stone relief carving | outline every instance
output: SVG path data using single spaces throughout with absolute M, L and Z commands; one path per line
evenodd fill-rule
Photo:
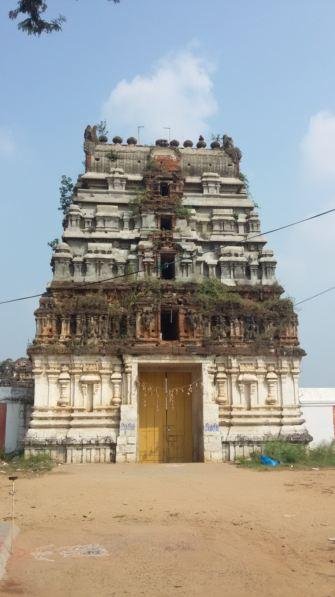
M 59 395 L 58 406 L 69 406 L 70 400 L 70 376 L 67 364 L 61 366 L 61 371 L 58 378 L 59 390 Z
M 266 380 L 268 388 L 268 395 L 266 400 L 267 404 L 274 404 L 277 402 L 278 384 L 278 375 L 274 372 L 274 367 L 270 366 L 268 368 L 268 372 L 266 375 Z

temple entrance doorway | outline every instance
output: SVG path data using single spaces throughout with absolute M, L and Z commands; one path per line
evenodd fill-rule
M 193 396 L 192 373 L 182 371 L 158 371 L 152 372 L 141 372 L 139 378 L 139 462 L 193 462 L 193 428 L 192 401 Z

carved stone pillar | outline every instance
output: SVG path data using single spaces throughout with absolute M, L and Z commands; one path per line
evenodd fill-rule
M 81 257 L 78 256 L 73 258 L 74 277 L 74 281 L 81 281 L 83 277 L 82 272 L 82 267 L 83 261 L 82 257 Z
M 86 257 L 86 274 L 85 278 L 87 279 L 94 278 L 95 276 L 95 260 L 94 260 L 91 258 Z
M 77 364 L 72 367 L 71 371 L 72 381 L 73 379 L 72 388 L 72 398 L 71 402 L 74 408 L 82 408 L 83 406 L 83 398 L 82 393 L 80 390 L 80 386 L 79 382 L 81 373 L 81 367 Z
M 61 323 L 61 328 L 60 341 L 64 341 L 68 339 L 70 336 L 70 318 L 68 317 L 63 317 Z
M 294 404 L 297 405 L 299 404 L 299 382 L 300 368 L 297 362 L 292 365 L 291 371 L 293 380 L 294 392 Z
M 112 403 L 114 406 L 118 406 L 121 404 L 122 400 L 121 392 L 122 382 L 121 365 L 115 365 L 114 370 L 111 376 L 111 380 L 113 389 Z
M 130 214 L 126 212 L 124 212 L 123 217 L 124 226 L 124 230 L 129 230 L 129 226 Z
M 58 405 L 59 395 L 59 391 L 58 382 L 59 372 L 57 371 L 48 371 L 47 375 L 48 381 L 48 407 L 50 408 L 54 408 Z
M 217 366 L 214 364 L 209 364 L 207 368 L 207 372 L 209 384 L 210 392 L 210 400 L 211 402 L 215 402 L 214 398 L 215 394 L 215 377 L 217 370 Z
M 259 282 L 258 277 L 258 267 L 259 269 L 258 263 L 253 262 L 253 263 L 250 264 L 250 276 L 251 282 L 252 284 L 256 284 Z
M 95 382 L 97 383 L 93 383 L 92 391 L 93 397 L 93 410 L 98 406 L 102 405 L 101 404 L 101 383 L 99 382 Z
M 131 404 L 131 384 L 132 368 L 131 364 L 127 363 L 125 366 L 125 379 L 126 385 L 125 404 Z
M 214 384 L 214 376 L 216 372 L 216 366 L 213 362 L 208 364 L 204 363 L 202 365 L 203 399 L 203 437 L 204 441 L 203 448 L 203 457 L 205 462 L 210 461 L 215 461 L 217 462 L 222 460 L 222 452 L 221 437 L 219 421 L 219 405 L 215 399 Z
M 119 262 L 117 263 L 118 269 L 119 274 L 117 275 L 121 275 L 121 276 L 125 274 L 125 263 L 123 262 Z
M 278 398 L 278 377 L 276 373 L 275 373 L 273 369 L 270 369 L 266 376 L 266 381 L 268 388 L 268 393 L 266 401 L 267 404 L 274 404 L 277 402 Z
M 41 317 L 39 316 L 37 316 L 35 320 L 36 322 L 36 339 L 38 340 L 42 333 L 42 324 Z
M 237 381 L 238 377 L 239 370 L 237 364 L 236 359 L 230 359 L 229 367 L 231 390 L 231 402 L 232 406 L 241 405 L 241 398 L 240 389 Z
M 85 408 L 87 407 L 88 397 L 88 384 L 84 382 L 80 382 L 81 391 L 82 395 L 82 407 Z
M 211 278 L 215 278 L 216 276 L 216 265 L 214 264 L 209 264 L 209 277 Z
M 256 405 L 257 401 L 257 381 L 255 381 L 250 383 L 250 408 L 251 408 Z
M 224 262 L 220 261 L 221 282 L 224 283 L 231 279 L 231 272 L 230 268 L 229 263 Z
M 228 399 L 227 390 L 227 377 L 226 373 L 222 370 L 219 369 L 219 370 L 216 376 L 217 392 L 217 396 L 216 400 L 219 405 L 224 404 L 226 404 Z
M 57 402 L 57 406 L 70 406 L 70 377 L 67 365 L 61 365 L 61 372 L 58 378 L 59 390 L 59 398 Z
M 279 371 L 280 384 L 281 392 L 282 406 L 285 408 L 286 404 L 291 405 L 290 389 L 289 368 L 287 362 L 282 362 Z
M 240 405 L 243 405 L 245 402 L 245 386 L 244 382 L 239 380 L 240 381 L 237 381 L 238 390 L 239 390 L 240 401 Z
M 34 367 L 32 372 L 34 376 L 34 384 L 35 388 L 34 395 L 34 405 L 35 409 L 48 407 L 48 392 L 45 392 L 45 381 L 44 370 L 40 363 L 35 363 Z
M 101 400 L 99 406 L 109 406 L 111 405 L 112 397 L 112 392 L 110 386 L 110 373 L 105 372 L 101 372 Z

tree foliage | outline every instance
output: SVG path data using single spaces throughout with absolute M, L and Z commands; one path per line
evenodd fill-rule
M 47 243 L 49 247 L 50 247 L 53 251 L 59 242 L 59 239 L 57 238 L 55 238 L 51 241 L 50 241 Z
M 108 132 L 107 124 L 106 120 L 101 120 L 97 125 L 97 132 L 99 136 L 108 136 L 109 130 Z
M 69 207 L 72 202 L 72 197 L 74 189 L 74 185 L 72 179 L 66 175 L 62 175 L 59 189 L 60 195 L 60 206 L 58 209 L 62 211 L 65 215 Z
M 38 36 L 44 33 L 50 33 L 62 30 L 62 25 L 66 20 L 65 16 L 60 14 L 56 18 L 52 18 L 48 20 L 43 17 L 48 7 L 47 2 L 43 0 L 18 0 L 16 8 L 9 11 L 9 18 L 15 20 L 24 17 L 18 24 L 18 29 L 30 35 L 36 35 Z M 112 1 L 116 4 L 120 2 L 120 0 L 107 0 Z

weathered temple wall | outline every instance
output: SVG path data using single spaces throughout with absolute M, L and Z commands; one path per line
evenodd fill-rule
M 194 460 L 219 462 L 243 455 L 273 437 L 292 438 L 296 434 L 300 442 L 303 431 L 297 384 L 299 369 L 299 360 L 294 358 L 247 357 L 188 357 L 176 358 L 171 355 L 139 357 L 124 355 L 122 359 L 114 357 L 86 357 L 38 357 L 34 358 L 35 392 L 35 404 L 33 417 L 26 443 L 28 453 L 48 449 L 55 459 L 68 462 L 97 461 L 136 462 L 138 458 L 138 385 L 140 372 L 150 366 L 152 370 L 183 370 L 192 372 L 193 393 L 192 397 L 193 411 L 192 417 L 193 423 Z
M 296 314 L 290 299 L 281 299 L 282 290 L 275 278 L 276 259 L 261 233 L 256 205 L 249 196 L 245 177 L 240 172 L 241 152 L 227 135 L 211 143 L 209 149 L 201 136 L 195 147 L 188 139 L 180 148 L 178 141 L 157 140 L 155 147 L 138 146 L 135 138 L 129 138 L 126 145 L 117 135 L 110 144 L 106 137 L 98 138 L 96 127 L 87 126 L 84 136 L 86 173 L 80 175 L 64 214 L 62 239 L 54 248 L 51 261 L 53 278 L 36 311 L 36 336 L 29 350 L 34 365 L 35 395 L 34 412 L 26 442 L 27 453 L 48 449 L 54 458 L 71 462 L 91 461 L 134 462 L 139 459 L 139 379 L 142 371 L 153 372 L 161 368 L 192 373 L 192 415 L 193 459 L 214 462 L 232 459 L 260 445 L 270 437 L 285 437 L 295 441 L 307 441 L 298 399 L 299 360 L 304 353 L 299 345 Z

